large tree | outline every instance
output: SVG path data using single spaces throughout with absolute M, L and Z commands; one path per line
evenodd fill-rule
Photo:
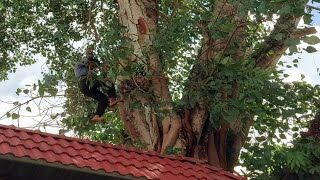
M 296 28 L 302 17 L 305 23 L 311 23 L 311 16 L 305 0 L 286 1 L 248 0 L 239 1 L 227 0 L 128 0 L 108 1 L 104 0 L 78 1 L 70 0 L 58 1 L 48 0 L 40 1 L 34 0 L 28 1 L 8 0 L 0 3 L 0 18 L 4 20 L 0 25 L 0 38 L 1 78 L 5 79 L 8 73 L 19 63 L 23 65 L 33 63 L 36 59 L 31 55 L 39 53 L 47 59 L 50 69 L 34 90 L 38 91 L 40 98 L 47 95 L 56 96 L 58 86 L 62 83 L 67 86 L 66 93 L 65 111 L 52 117 L 62 116 L 62 122 L 67 129 L 73 129 L 76 133 L 89 135 L 98 139 L 123 144 L 129 143 L 138 147 L 163 153 L 176 153 L 205 160 L 212 165 L 232 171 L 239 159 L 240 152 L 246 142 L 250 130 L 260 138 L 257 143 L 246 143 L 244 154 L 249 156 L 247 152 L 270 151 L 263 148 L 275 147 L 275 139 L 283 138 L 285 132 L 297 123 L 296 119 L 308 120 L 318 109 L 317 96 L 320 90 L 305 83 L 282 83 L 283 71 L 274 68 L 285 52 L 292 54 L 300 52 L 297 46 L 301 40 L 312 45 L 320 42 L 316 36 L 306 36 L 316 32 L 314 28 L 308 27 Z M 112 114 L 106 114 L 113 122 L 114 128 L 104 124 L 100 125 L 90 124 L 88 119 L 93 110 L 92 102 L 78 93 L 76 80 L 73 76 L 73 65 L 80 57 L 81 48 L 75 49 L 75 41 L 94 45 L 100 59 L 110 65 L 109 77 L 116 81 L 119 96 L 124 100 Z M 312 54 L 315 50 L 311 45 L 304 49 Z M 111 128 L 116 136 L 107 135 L 102 133 L 110 133 Z M 261 167 L 261 171 L 268 172 L 267 167 Z M 297 60 L 293 60 L 295 67 Z

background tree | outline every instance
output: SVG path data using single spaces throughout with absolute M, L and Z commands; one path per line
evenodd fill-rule
M 90 137 L 96 140 L 135 146 L 164 153 L 176 153 L 205 160 L 212 165 L 232 171 L 238 162 L 241 149 L 244 147 L 240 163 L 249 170 L 248 176 L 268 175 L 272 172 L 271 166 L 275 151 L 291 128 L 294 139 L 299 135 L 295 132 L 314 116 L 318 109 L 319 88 L 304 83 L 284 83 L 282 79 L 288 75 L 274 68 L 283 53 L 293 54 L 303 51 L 296 46 L 302 41 L 314 45 L 320 42 L 319 37 L 307 35 L 317 32 L 311 27 L 297 28 L 298 22 L 303 18 L 305 23 L 311 23 L 311 16 L 305 0 L 283 1 L 246 0 L 242 1 L 224 0 L 188 0 L 178 1 L 174 0 L 150 1 L 145 0 L 111 1 L 84 0 L 80 1 L 67 0 L 61 1 L 21 1 L 3 1 L 0 5 L 0 17 L 5 20 L 0 24 L 1 38 L 0 36 L 1 79 L 5 79 L 8 72 L 13 71 L 17 64 L 27 65 L 35 62 L 33 55 L 39 53 L 46 58 L 50 69 L 34 88 L 39 97 L 56 96 L 62 85 L 66 87 L 64 111 L 51 117 L 61 121 L 66 130 L 73 130 L 82 137 Z M 101 60 L 110 64 L 109 76 L 116 81 L 119 95 L 124 101 L 114 113 L 107 113 L 110 124 L 90 124 L 88 120 L 92 113 L 94 105 L 90 99 L 86 99 L 78 92 L 76 80 L 73 75 L 73 64 L 80 59 L 83 47 L 75 48 L 75 42 L 93 43 Z M 310 46 L 302 50 L 311 53 L 316 51 L 314 47 Z M 250 131 L 251 141 L 246 141 Z M 9 112 L 8 117 L 13 117 L 13 113 Z M 312 172 L 320 172 L 319 167 Z M 295 67 L 298 60 L 293 60 Z

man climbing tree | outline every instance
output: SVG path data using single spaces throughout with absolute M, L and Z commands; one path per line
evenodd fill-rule
M 109 108 L 113 106 L 119 102 L 116 98 L 116 94 L 115 87 L 113 83 L 109 81 L 109 88 L 103 81 L 93 78 L 96 67 L 100 66 L 104 75 L 107 71 L 108 67 L 105 63 L 101 64 L 98 59 L 94 55 L 92 47 L 87 47 L 85 52 L 86 56 L 82 58 L 81 62 L 76 64 L 74 69 L 75 75 L 79 80 L 79 86 L 80 90 L 84 95 L 92 98 L 99 102 L 98 104 L 95 115 L 91 120 L 93 122 L 100 122 L 104 120 L 102 116 L 109 104 Z M 107 87 L 106 94 L 102 92 L 102 87 Z

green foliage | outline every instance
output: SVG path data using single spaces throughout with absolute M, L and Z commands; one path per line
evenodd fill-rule
M 85 114 L 80 116 L 72 116 L 63 118 L 62 123 L 65 124 L 65 130 L 66 132 L 71 130 L 75 133 L 81 138 L 89 138 L 96 141 L 102 142 L 106 142 L 116 144 L 121 144 L 125 143 L 125 140 L 123 136 L 124 132 L 123 131 L 123 126 L 122 121 L 118 118 L 117 117 L 117 113 L 116 115 L 112 113 L 107 113 L 103 116 L 106 120 L 106 122 L 100 123 L 92 123 L 88 120 L 93 116 L 95 109 L 94 103 L 91 103 L 91 106 L 86 109 L 82 109 L 85 111 Z
M 170 155 L 174 155 L 178 154 L 183 150 L 180 148 L 168 147 L 166 151 L 166 154 Z
M 292 141 L 287 137 L 295 138 L 299 137 L 298 130 L 301 128 L 306 126 L 306 121 L 313 119 L 314 115 L 319 110 L 319 95 L 320 91 L 319 87 L 314 87 L 304 82 L 282 83 L 281 79 L 277 78 L 266 84 L 264 88 L 264 101 L 257 114 L 252 133 L 259 136 L 254 139 L 251 139 L 249 143 L 244 146 L 246 150 L 242 153 L 241 158 L 243 161 L 242 165 L 246 167 L 249 172 L 247 175 L 253 177 L 258 177 L 262 179 L 276 174 L 280 171 L 285 174 L 288 167 L 288 173 L 292 171 L 297 172 L 313 174 L 310 170 L 311 167 L 315 167 L 314 156 L 309 152 L 318 152 L 313 148 L 318 148 L 318 144 L 314 142 L 312 143 L 300 143 L 305 140 L 297 140 L 292 142 L 293 146 L 288 146 L 284 144 Z M 258 161 L 259 157 L 264 161 Z
M 282 146 L 276 146 L 270 150 L 271 154 L 270 159 L 271 164 L 267 167 L 269 171 L 259 176 L 260 179 L 265 179 L 269 177 L 273 177 L 275 179 L 281 179 L 287 177 L 299 177 L 299 179 L 311 179 L 317 177 L 319 177 L 320 173 L 320 168 L 319 164 L 320 156 L 319 157 L 320 152 L 319 147 L 320 147 L 319 142 L 319 138 L 313 137 L 307 138 L 299 138 L 293 141 L 290 147 L 284 145 Z
M 255 114 L 259 113 L 259 108 L 261 105 L 263 96 L 262 92 L 264 83 L 267 80 L 271 73 L 269 72 L 255 67 L 255 64 L 250 61 L 235 61 L 230 58 L 226 58 L 216 65 L 216 70 L 218 73 L 216 79 L 212 78 L 208 79 L 206 85 L 201 87 L 206 90 L 200 92 L 205 93 L 206 101 L 210 102 L 208 106 L 210 114 L 209 117 L 214 128 L 218 128 L 221 120 L 225 120 L 229 122 L 229 123 L 235 120 L 239 117 L 242 119 L 248 119 L 251 114 Z M 232 98 L 227 98 L 222 94 L 227 92 L 227 96 Z M 234 92 L 234 88 L 236 88 L 236 92 Z

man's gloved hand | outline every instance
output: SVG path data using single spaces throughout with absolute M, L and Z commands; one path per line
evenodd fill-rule
M 90 62 L 88 67 L 89 69 L 89 71 L 91 71 L 95 69 L 96 68 L 96 64 L 94 62 Z

